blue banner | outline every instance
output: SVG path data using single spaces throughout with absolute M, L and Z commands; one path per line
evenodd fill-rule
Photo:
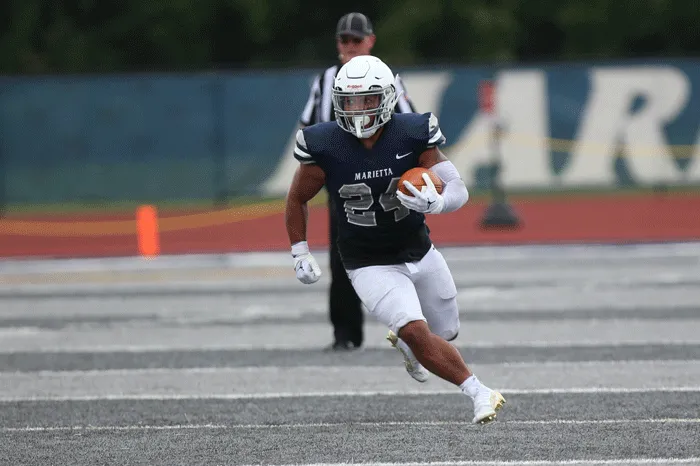
M 6 201 L 26 203 L 191 200 L 243 195 L 283 195 L 296 166 L 291 154 L 291 142 L 316 69 L 179 75 L 161 74 L 0 78 L 0 155 Z M 449 67 L 398 69 L 419 112 L 434 111 L 449 142 L 444 149 L 470 186 L 487 187 L 490 168 L 497 162 L 505 187 L 512 189 L 550 189 L 586 186 L 607 187 L 658 184 L 700 184 L 700 168 L 696 162 L 700 124 L 700 60 L 566 64 L 537 67 Z M 479 83 L 489 79 L 497 86 L 495 114 L 480 112 L 477 94 Z M 491 139 L 495 123 L 502 130 L 499 139 Z

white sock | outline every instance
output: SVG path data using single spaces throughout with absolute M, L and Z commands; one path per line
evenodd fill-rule
M 477 378 L 475 375 L 472 375 L 464 381 L 460 386 L 463 393 L 473 398 L 475 397 L 482 386 L 481 382 Z
M 412 363 L 417 364 L 419 364 L 412 351 L 408 345 L 405 342 L 399 338 L 397 342 L 397 346 L 404 352 L 408 355 Z

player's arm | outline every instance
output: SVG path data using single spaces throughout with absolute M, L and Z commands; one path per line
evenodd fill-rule
M 424 168 L 431 169 L 436 165 L 445 161 L 449 161 L 447 157 L 440 151 L 438 147 L 431 147 L 423 152 L 419 157 L 418 164 L 419 166 Z
M 302 163 L 296 170 L 294 177 L 286 198 L 285 218 L 287 231 L 291 245 L 306 241 L 306 237 L 308 214 L 308 202 L 316 196 L 321 190 L 325 183 L 325 175 L 322 169 L 316 164 L 306 164 Z
M 308 203 L 323 187 L 325 183 L 325 173 L 315 162 L 312 153 L 307 147 L 303 130 L 299 130 L 297 133 L 294 157 L 301 162 L 296 171 L 286 198 L 285 213 L 286 227 L 291 245 L 291 252 L 294 259 L 294 268 L 298 279 L 305 284 L 317 282 L 321 275 L 320 268 L 310 252 L 306 238 L 308 215 Z
M 429 169 L 435 173 L 443 182 L 443 188 L 442 193 L 438 193 L 430 178 L 426 173 L 423 177 L 426 183 L 426 188 L 423 192 L 419 191 L 412 185 L 406 187 L 414 196 L 407 196 L 398 191 L 397 196 L 404 206 L 423 213 L 446 213 L 455 211 L 462 207 L 468 200 L 469 196 L 468 191 L 456 168 L 439 149 L 439 145 L 444 144 L 445 138 L 442 134 L 436 117 L 430 113 L 428 120 L 428 133 L 425 137 L 426 148 L 419 157 L 418 166 Z
M 462 207 L 468 201 L 469 195 L 467 188 L 454 164 L 436 147 L 431 147 L 422 153 L 419 158 L 419 166 L 429 169 L 435 173 L 443 182 L 443 189 L 441 194 L 426 192 L 427 197 L 431 195 L 439 199 L 437 201 L 438 207 L 428 213 L 447 213 L 455 211 Z M 426 181 L 428 187 L 428 191 L 435 190 L 433 184 Z

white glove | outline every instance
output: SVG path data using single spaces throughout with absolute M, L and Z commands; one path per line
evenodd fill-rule
M 438 193 L 433 182 L 428 174 L 425 172 L 422 176 L 425 181 L 426 185 L 419 191 L 414 185 L 407 181 L 403 182 L 405 187 L 414 195 L 409 197 L 397 189 L 397 196 L 403 206 L 418 212 L 424 213 L 437 214 L 443 211 L 445 202 L 443 196 Z
M 294 259 L 294 267 L 296 274 L 298 280 L 305 284 L 311 284 L 317 282 L 322 274 L 322 273 L 318 264 L 309 251 L 308 245 L 306 241 L 302 241 L 294 244 L 291 249 L 292 255 Z

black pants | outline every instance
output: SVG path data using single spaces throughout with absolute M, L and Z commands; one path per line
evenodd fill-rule
M 332 206 L 329 201 L 330 225 L 330 256 L 331 278 L 329 307 L 330 311 L 330 318 L 334 331 L 335 342 L 352 342 L 357 348 L 363 344 L 363 313 L 360 301 L 342 264 L 337 244 L 337 225 L 334 219 Z

